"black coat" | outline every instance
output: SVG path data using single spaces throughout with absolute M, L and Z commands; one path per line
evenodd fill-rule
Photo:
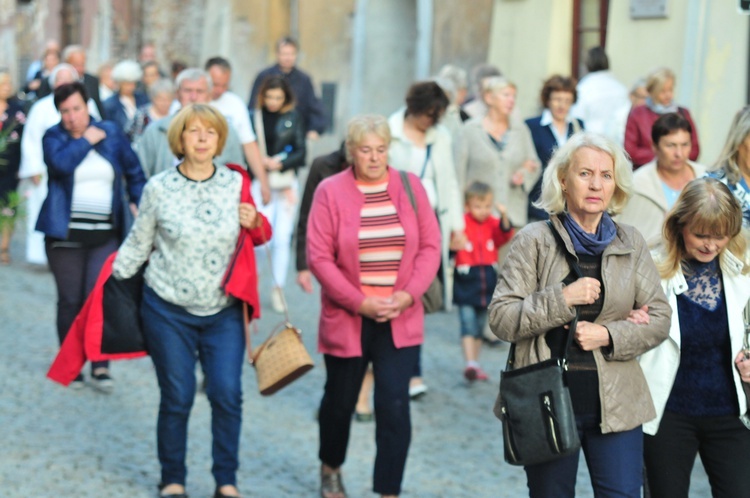
M 292 110 L 279 115 L 274 130 L 265 130 L 266 144 L 274 143 L 272 147 L 266 151 L 268 156 L 271 157 L 287 150 L 289 155 L 282 161 L 282 172 L 292 169 L 296 171 L 301 167 L 305 166 L 306 150 L 306 141 L 304 125 L 299 114 L 296 110 Z M 256 113 L 260 113 L 262 111 L 254 111 L 251 115 L 251 120 L 256 136 L 258 133 L 255 124 L 257 117 L 262 118 L 261 114 L 256 117 Z M 273 135 L 273 141 L 267 138 Z
M 297 271 L 303 271 L 308 269 L 306 257 L 306 239 L 307 223 L 315 191 L 317 187 L 324 179 L 342 171 L 348 166 L 346 159 L 345 148 L 343 143 L 340 149 L 323 156 L 319 156 L 313 161 L 309 171 L 302 199 L 298 218 L 296 244 L 296 267 Z

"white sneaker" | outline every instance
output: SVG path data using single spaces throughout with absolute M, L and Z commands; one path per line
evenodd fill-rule
M 273 311 L 280 314 L 284 312 L 285 306 L 285 299 L 283 294 L 283 290 L 279 287 L 273 287 L 271 294 L 271 304 Z
M 423 383 L 420 384 L 417 384 L 409 387 L 409 393 L 410 399 L 415 400 L 420 398 L 426 394 L 429 388 Z

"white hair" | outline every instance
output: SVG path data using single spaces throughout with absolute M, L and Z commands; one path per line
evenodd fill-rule
M 80 76 L 75 68 L 71 65 L 67 63 L 60 63 L 53 69 L 48 77 L 48 81 L 50 88 L 55 88 L 58 73 L 64 70 L 68 71 L 72 74 L 75 81 L 79 80 Z
M 113 80 L 118 83 L 125 82 L 137 82 L 142 78 L 143 72 L 140 66 L 137 62 L 130 60 L 125 60 L 120 62 L 119 62 L 113 67 L 111 75 Z

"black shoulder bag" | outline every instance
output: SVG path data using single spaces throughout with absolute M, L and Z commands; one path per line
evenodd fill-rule
M 515 356 L 515 344 L 511 345 L 505 370 L 501 373 L 500 390 L 494 413 L 502 420 L 505 461 L 513 465 L 533 465 L 553 460 L 576 451 L 581 447 L 566 377 L 567 367 L 567 356 L 580 313 L 576 306 L 576 314 L 567 331 L 564 350 L 561 358 L 554 358 L 518 369 L 513 368 Z M 549 220 L 548 225 L 554 234 L 558 244 L 562 247 L 571 270 L 580 278 L 582 274 L 577 262 L 564 248 L 564 242 Z

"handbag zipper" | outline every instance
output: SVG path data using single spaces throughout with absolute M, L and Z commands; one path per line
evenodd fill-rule
M 549 429 L 551 441 L 553 444 L 553 449 L 557 454 L 561 453 L 559 442 L 557 436 L 553 410 L 552 409 L 550 395 L 545 394 L 543 398 L 543 402 L 546 410 L 547 410 Z
M 513 446 L 513 442 L 509 426 L 510 420 L 508 415 L 506 406 L 502 406 L 501 409 L 502 416 L 505 421 L 503 425 L 504 436 L 507 443 L 506 448 L 510 454 L 510 456 L 513 462 L 517 462 L 518 459 L 514 450 Z

